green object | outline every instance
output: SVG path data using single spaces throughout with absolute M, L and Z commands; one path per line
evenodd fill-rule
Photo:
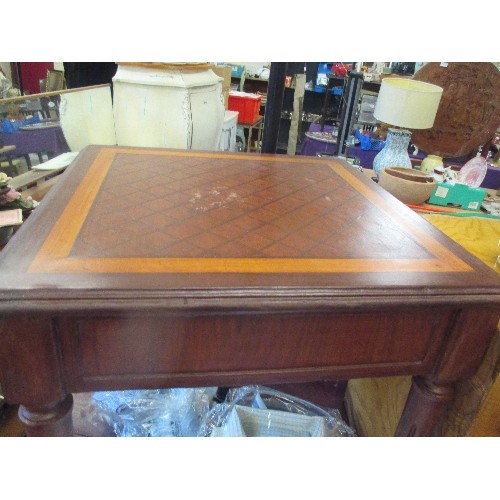
M 428 203 L 441 206 L 446 206 L 471 210 L 479 211 L 486 194 L 486 190 L 481 188 L 472 188 L 464 184 L 454 184 L 438 182 L 431 196 L 428 201 Z

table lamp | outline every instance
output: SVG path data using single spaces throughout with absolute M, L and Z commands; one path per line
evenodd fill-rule
M 378 179 L 381 170 L 387 166 L 413 168 L 408 152 L 408 148 L 412 132 L 406 129 L 427 129 L 432 127 L 436 116 L 443 89 L 436 85 L 420 81 L 402 78 L 387 78 L 382 81 L 373 116 L 379 121 L 389 125 L 385 146 L 375 157 L 373 163 L 373 169 Z

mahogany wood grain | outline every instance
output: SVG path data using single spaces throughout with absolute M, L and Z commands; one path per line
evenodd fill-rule
M 73 396 L 69 393 L 63 400 L 51 405 L 46 405 L 39 407 L 25 406 L 21 405 L 18 412 L 19 418 L 23 424 L 28 436 L 33 437 L 74 437 L 74 432 L 72 414 L 73 400 Z
M 324 158 L 91 146 L 83 150 L 3 250 L 0 259 L 0 382 L 9 403 L 22 405 L 22 417 L 29 435 L 70 434 L 69 394 L 99 390 L 238 385 L 254 383 L 273 385 L 368 377 L 408 375 L 416 377 L 397 433 L 430 436 L 447 407 L 450 385 L 473 372 L 489 342 L 500 313 L 499 276 L 482 263 L 346 162 Z
M 425 436 L 429 436 L 429 429 L 433 429 L 437 428 L 441 421 L 444 411 L 453 398 L 454 390 L 452 384 L 434 384 L 429 378 L 423 377 L 414 377 L 408 398 L 396 431 L 396 435 L 410 437 Z

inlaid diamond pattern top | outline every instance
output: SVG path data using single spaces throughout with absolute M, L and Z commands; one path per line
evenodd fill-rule
M 264 161 L 259 157 L 242 159 L 235 155 L 220 158 L 216 163 L 208 156 L 149 155 L 118 153 L 113 160 L 70 252 L 69 258 L 285 258 L 298 259 L 302 258 L 329 259 L 388 257 L 402 259 L 429 258 L 429 252 L 415 241 L 383 211 L 375 212 L 367 206 L 372 203 L 337 175 L 327 163 L 309 163 Z M 384 238 L 378 237 L 383 226 Z

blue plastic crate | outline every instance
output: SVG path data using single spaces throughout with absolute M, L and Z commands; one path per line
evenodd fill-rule
M 231 76 L 234 77 L 241 77 L 245 69 L 245 66 L 241 65 L 232 65 L 231 68 Z
M 334 87 L 331 89 L 331 93 L 334 95 L 338 96 L 342 95 L 343 91 L 343 87 L 339 86 L 340 87 Z M 324 93 L 326 92 L 326 88 L 325 86 L 315 85 L 314 90 L 315 92 L 320 93 Z
M 20 120 L 15 120 L 13 121 L 8 119 L 4 119 L 1 123 L 1 132 L 6 133 L 14 133 L 18 131 L 20 127 L 33 124 L 40 122 L 40 119 L 37 113 L 32 117 Z

